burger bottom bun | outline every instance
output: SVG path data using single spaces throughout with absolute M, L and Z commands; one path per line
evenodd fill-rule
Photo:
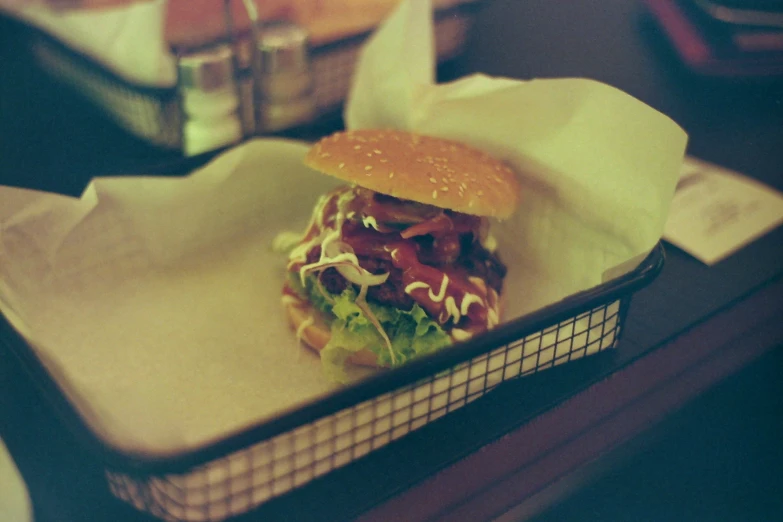
M 283 305 L 289 322 L 293 329 L 298 332 L 302 341 L 311 348 L 319 352 L 328 344 L 331 338 L 330 329 L 321 313 L 313 308 L 311 304 L 289 293 L 284 294 L 294 298 L 284 300 Z M 349 363 L 362 366 L 377 368 L 381 366 L 377 362 L 378 356 L 366 348 L 352 354 L 347 359 Z M 312 318 L 313 322 L 301 328 L 303 324 Z

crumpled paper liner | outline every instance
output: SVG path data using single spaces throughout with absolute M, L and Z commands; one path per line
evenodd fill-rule
M 56 9 L 44 3 L 33 0 L 0 0 L 0 10 L 46 32 L 73 49 L 88 56 L 117 75 L 131 82 L 141 85 L 160 87 L 170 87 L 176 84 L 176 62 L 167 42 L 164 30 L 168 0 L 151 0 L 135 2 L 98 9 Z
M 336 387 L 324 379 L 317 355 L 300 348 L 285 322 L 279 300 L 286 258 L 271 251 L 271 239 L 281 230 L 302 229 L 317 197 L 338 182 L 300 165 L 308 145 L 278 140 L 255 140 L 233 149 L 186 178 L 125 177 L 95 179 L 80 199 L 5 187 L 0 190 L 0 310 L 24 337 L 91 429 L 108 444 L 128 453 L 168 455 L 193 449 L 325 395 Z M 398 127 L 469 142 L 507 161 L 520 172 L 523 188 L 520 212 L 496 227 L 501 254 L 510 268 L 506 286 L 507 321 L 602 282 L 606 273 L 632 267 L 660 238 L 685 147 L 686 135 L 673 121 L 616 89 L 592 81 L 576 79 L 520 81 L 474 76 L 446 85 L 433 85 L 434 58 L 429 1 L 404 1 L 373 38 L 362 55 L 346 113 L 349 127 Z

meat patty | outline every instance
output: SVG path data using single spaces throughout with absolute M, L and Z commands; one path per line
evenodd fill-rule
M 478 242 L 473 240 L 473 234 L 465 234 L 460 240 L 460 254 L 450 266 L 464 270 L 468 275 L 478 277 L 486 281 L 487 285 L 499 293 L 507 270 L 505 266 L 496 255 L 488 251 Z M 394 267 L 390 260 L 363 256 L 359 256 L 359 265 L 371 273 L 375 274 L 390 273 L 388 278 L 383 284 L 368 287 L 367 300 L 379 304 L 389 305 L 404 310 L 409 310 L 413 307 L 414 301 L 404 290 L 405 286 L 402 279 L 402 271 Z M 327 268 L 321 275 L 322 284 L 327 291 L 333 294 L 339 294 L 343 292 L 349 283 L 335 268 Z M 318 260 L 320 256 L 320 246 L 316 246 L 307 254 L 307 263 L 312 263 Z M 428 260 L 433 266 L 432 259 Z M 442 268 L 444 264 L 437 264 Z

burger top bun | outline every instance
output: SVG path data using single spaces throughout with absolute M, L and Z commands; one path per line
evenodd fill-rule
M 458 142 L 394 130 L 363 129 L 336 133 L 317 142 L 305 157 L 305 164 L 314 169 L 379 193 L 469 214 L 504 219 L 510 216 L 518 206 L 520 188 L 515 173 L 505 164 L 481 151 Z

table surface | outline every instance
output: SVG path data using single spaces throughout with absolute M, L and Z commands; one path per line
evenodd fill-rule
M 618 87 L 672 117 L 689 132 L 689 154 L 746 173 L 783 191 L 783 83 L 778 80 L 732 80 L 698 77 L 681 66 L 638 2 L 626 0 L 576 0 L 565 2 L 542 0 L 497 0 L 484 2 L 464 54 L 440 70 L 440 78 L 448 79 L 475 72 L 519 78 L 580 76 L 593 78 Z M 0 21 L 0 56 L 5 66 L 0 81 L 0 183 L 75 194 L 94 175 L 143 171 L 146 166 L 174 159 L 176 155 L 150 147 L 114 126 L 105 116 L 70 93 L 58 89 L 24 59 L 24 41 L 17 26 Z M 764 314 L 777 314 L 777 307 L 755 315 L 747 310 L 781 296 L 779 283 L 783 273 L 783 230 L 776 230 L 717 265 L 709 268 L 669 246 L 667 264 L 658 280 L 634 299 L 621 349 L 612 362 L 612 369 L 621 369 L 654 356 L 657 349 L 700 327 L 709 334 L 712 322 L 756 324 L 749 317 L 764 317 L 766 322 L 757 324 L 773 330 L 766 342 L 779 346 L 783 336 Z M 351 518 L 383 502 L 428 490 L 426 484 L 408 489 L 440 471 L 443 475 L 503 433 L 521 429 L 518 421 L 484 417 L 474 408 L 466 408 L 445 423 L 416 433 L 378 455 L 345 469 L 335 479 L 353 487 L 360 500 L 321 483 L 272 503 L 261 513 L 269 520 L 313 511 L 316 502 L 330 513 L 329 520 Z M 30 487 L 39 520 L 82 520 L 83 509 L 123 520 L 147 520 L 133 510 L 101 496 L 102 470 L 67 434 L 39 444 L 35 438 L 58 428 L 33 387 L 16 375 L 17 362 L 0 354 L 0 431 Z M 531 378 L 504 393 L 525 392 L 547 405 L 559 397 L 556 383 L 559 379 L 584 390 L 593 382 L 573 375 L 574 370 L 556 369 Z M 590 502 L 592 497 L 576 494 L 572 503 L 549 513 L 555 519 L 566 520 L 569 513 Z M 427 442 L 445 425 L 454 435 L 445 449 Z M 336 118 L 322 128 L 325 132 L 340 125 Z M 506 510 L 513 506 L 498 504 L 495 516 Z M 771 378 L 762 365 L 755 375 Z M 385 465 L 382 478 L 371 471 Z M 11 393 L 3 388 L 13 386 L 13 402 L 7 400 Z M 768 301 L 748 301 L 758 294 Z M 394 462 L 400 454 L 410 461 Z

